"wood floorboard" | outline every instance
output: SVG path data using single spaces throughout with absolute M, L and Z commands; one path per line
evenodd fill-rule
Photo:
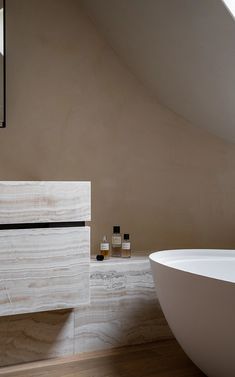
M 9 377 L 201 377 L 205 376 L 188 358 L 179 346 L 175 340 L 168 340 L 144 345 L 136 346 L 124 347 L 107 351 L 92 353 L 59 359 L 32 363 L 18 366 L 2 368 L 0 370 L 0 376 Z

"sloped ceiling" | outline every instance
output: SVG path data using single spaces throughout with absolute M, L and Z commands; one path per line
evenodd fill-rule
M 204 128 L 226 139 L 231 142 L 235 142 L 235 21 L 221 0 L 82 0 L 83 5 L 93 20 L 103 32 L 116 52 L 126 63 L 130 68 L 155 94 L 160 102 L 192 122 L 196 126 Z

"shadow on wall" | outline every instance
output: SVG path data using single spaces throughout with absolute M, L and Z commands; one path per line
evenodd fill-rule
M 1 154 L 0 169 L 1 180 L 92 180 L 92 250 L 96 250 L 101 237 L 111 231 L 112 225 L 121 224 L 121 230 L 131 234 L 133 250 L 150 250 L 200 247 L 225 248 L 234 247 L 235 239 L 233 222 L 235 209 L 234 201 L 235 181 L 235 147 L 196 128 L 160 104 L 143 86 L 116 55 L 91 21 L 82 10 L 78 0 L 47 0 L 45 6 L 39 6 L 39 0 L 10 0 L 8 6 L 8 52 L 7 129 L 1 134 L 0 143 Z
M 73 312 L 66 310 L 54 311 L 31 314 L 10 316 L 0 318 L 0 366 L 12 365 L 27 362 L 45 359 L 52 357 L 65 356 L 73 353 L 73 328 L 74 330 Z

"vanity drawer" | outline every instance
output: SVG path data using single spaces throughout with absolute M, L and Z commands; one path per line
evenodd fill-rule
M 7 315 L 70 308 L 78 307 L 78 306 L 89 302 L 89 274 L 90 240 L 90 227 L 68 227 L 66 228 L 59 228 L 0 230 L 0 315 Z
M 66 182 L 44 181 L 0 181 L 0 224 L 18 223 L 57 222 L 86 221 L 90 221 L 90 213 L 91 209 L 90 200 L 90 182 Z
M 89 270 L 90 248 L 90 228 L 85 226 L 85 221 L 90 221 L 90 182 L 18 181 L 1 181 L 0 186 L 0 315 L 8 315 L 61 309 L 74 308 L 89 302 Z

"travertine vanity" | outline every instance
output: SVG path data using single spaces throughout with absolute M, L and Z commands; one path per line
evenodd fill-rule
M 84 223 L 90 220 L 90 182 L 0 182 L 0 367 L 25 362 L 106 349 L 126 345 L 143 343 L 172 337 L 161 310 L 157 299 L 147 256 L 132 258 L 128 260 L 115 258 L 102 262 L 90 261 L 90 228 Z
M 90 182 L 16 182 L 0 182 L 0 316 L 80 307 L 79 305 L 89 302 L 89 271 L 90 249 L 90 228 L 85 225 L 85 221 L 90 221 Z

